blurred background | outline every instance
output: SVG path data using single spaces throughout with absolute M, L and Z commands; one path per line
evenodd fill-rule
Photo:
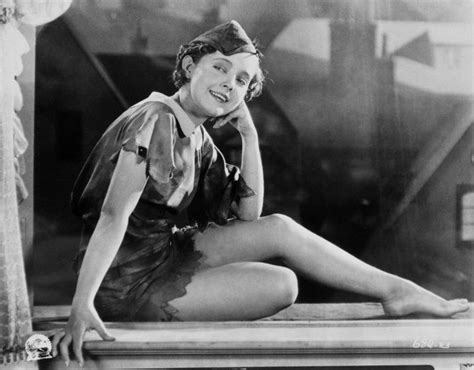
M 474 228 L 473 51 L 474 47 L 472 1 L 466 0 L 75 0 L 67 13 L 55 21 L 37 29 L 36 42 L 34 215 L 33 282 L 35 305 L 70 304 L 76 281 L 71 265 L 79 243 L 81 224 L 70 212 L 69 199 L 73 183 L 87 155 L 104 130 L 122 111 L 155 91 L 174 93 L 171 76 L 178 47 L 214 25 L 233 19 L 241 23 L 249 35 L 256 38 L 265 56 L 263 64 L 269 78 L 263 95 L 249 105 L 260 135 L 266 187 L 264 214 L 283 213 L 365 261 L 412 280 L 446 298 L 465 297 L 474 300 Z M 364 301 L 369 299 L 301 280 L 299 302 L 333 302 Z M 240 138 L 231 127 L 209 131 L 230 162 L 240 163 Z

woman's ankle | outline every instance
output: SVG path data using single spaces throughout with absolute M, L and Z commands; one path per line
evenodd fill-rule
M 409 280 L 403 278 L 392 274 L 388 274 L 385 283 L 385 287 L 382 292 L 379 298 L 381 302 L 392 301 L 405 296 L 419 287 L 414 283 Z

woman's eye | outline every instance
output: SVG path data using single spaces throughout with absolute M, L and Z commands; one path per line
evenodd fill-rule
M 240 85 L 245 86 L 247 84 L 247 80 L 243 79 L 239 79 L 237 80 Z
M 225 72 L 225 69 L 223 67 L 219 66 L 214 66 L 215 69 L 221 72 Z

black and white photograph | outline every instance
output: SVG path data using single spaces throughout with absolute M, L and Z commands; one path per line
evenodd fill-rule
M 0 363 L 6 370 L 111 369 L 188 369 L 453 370 L 474 369 L 474 4 L 470 0 L 0 0 Z

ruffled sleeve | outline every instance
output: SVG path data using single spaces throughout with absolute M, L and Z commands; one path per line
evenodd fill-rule
M 238 202 L 240 198 L 249 197 L 256 194 L 246 183 L 240 173 L 240 169 L 233 165 L 226 163 L 223 155 L 215 145 L 203 127 L 203 143 L 201 152 L 202 160 L 202 168 L 197 191 L 193 200 L 188 209 L 188 215 L 191 221 L 196 222 L 200 230 L 205 229 L 209 222 L 214 222 L 220 225 L 226 224 L 231 215 L 231 205 L 234 201 Z
M 127 124 L 123 125 L 118 140 L 121 144 L 111 157 L 112 162 L 116 162 L 120 149 L 138 154 L 137 155 L 137 164 L 146 160 L 146 175 L 150 177 L 155 181 L 159 183 L 168 183 L 172 177 L 175 168 L 174 153 L 176 120 L 170 109 L 161 103 L 149 102 L 131 109 L 127 118 Z
M 176 166 L 174 148 L 176 140 L 176 128 L 177 122 L 172 110 L 164 103 L 153 101 L 139 103 L 129 108 L 109 126 L 88 157 L 75 183 L 71 197 L 71 204 L 73 212 L 81 217 L 86 224 L 94 226 L 99 218 L 101 209 L 121 150 L 136 153 L 136 163 L 145 162 L 146 175 L 151 181 L 147 183 L 152 191 L 155 203 L 164 204 L 177 183 L 173 178 Z

